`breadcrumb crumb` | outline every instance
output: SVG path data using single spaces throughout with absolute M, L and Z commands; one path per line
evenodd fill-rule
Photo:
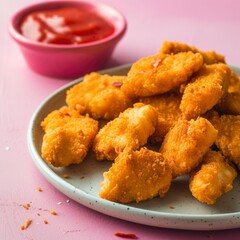
M 54 210 L 53 209 L 50 213 L 53 215 L 57 215 L 58 213 Z
M 48 222 L 45 218 L 43 222 L 45 223 L 43 224 L 48 224 Z
M 44 190 L 40 187 L 38 187 L 38 191 L 41 192 Z
M 28 228 L 32 222 L 32 220 L 31 219 L 27 219 L 25 223 L 26 224 L 21 226 L 21 230 L 24 230 Z
M 29 203 L 25 204 L 20 205 L 27 210 L 29 209 L 30 205 Z

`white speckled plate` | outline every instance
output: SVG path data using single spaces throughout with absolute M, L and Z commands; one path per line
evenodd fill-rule
M 179 229 L 194 230 L 210 230 L 240 228 L 240 193 L 239 178 L 235 180 L 234 189 L 220 198 L 215 205 L 211 206 L 201 203 L 194 199 L 188 189 L 188 182 L 186 177 L 179 178 L 173 181 L 171 188 L 166 197 L 161 199 L 157 198 L 140 203 L 124 204 L 120 204 L 101 199 L 98 195 L 100 187 L 100 183 L 103 179 L 103 172 L 109 168 L 111 164 L 110 162 L 97 162 L 91 152 L 81 165 L 64 168 L 54 168 L 47 165 L 41 157 L 40 152 L 42 142 L 43 132 L 39 124 L 47 114 L 52 111 L 59 108 L 65 104 L 66 90 L 83 79 L 79 79 L 61 88 L 45 100 L 39 107 L 34 114 L 31 120 L 28 131 L 28 146 L 34 162 L 44 177 L 60 191 L 72 199 L 92 209 L 117 218 L 133 222 L 152 226 Z M 103 73 L 118 75 L 126 74 L 130 65 L 126 65 L 104 71 Z M 63 178 L 63 173 L 67 173 L 72 177 L 68 179 Z M 240 76 L 240 68 L 233 67 L 233 68 Z

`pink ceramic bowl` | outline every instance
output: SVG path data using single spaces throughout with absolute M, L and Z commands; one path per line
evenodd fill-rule
M 116 45 L 123 36 L 126 30 L 126 21 L 122 14 L 121 14 L 116 10 L 104 4 L 89 1 L 67 0 L 63 1 L 48 1 L 35 4 L 28 6 L 14 14 L 9 23 L 9 32 L 11 36 L 18 44 L 24 56 L 29 67 L 36 72 L 40 74 L 52 77 L 69 78 L 74 78 L 99 69 L 103 68 L 110 57 Z M 115 28 L 114 32 L 109 36 L 103 39 L 92 42 L 79 44 L 80 45 L 63 45 L 38 42 L 25 38 L 20 32 L 20 25 L 23 17 L 32 12 L 37 11 L 61 8 L 63 7 L 78 7 L 95 11 L 113 24 Z

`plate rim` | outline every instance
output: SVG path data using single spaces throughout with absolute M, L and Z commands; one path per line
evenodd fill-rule
M 194 215 L 175 213 L 158 212 L 151 210 L 147 210 L 119 203 L 109 201 L 93 195 L 75 187 L 62 178 L 57 175 L 39 155 L 33 141 L 33 135 L 34 123 L 42 108 L 56 95 L 68 89 L 77 83 L 83 81 L 83 76 L 66 84 L 54 91 L 40 103 L 34 112 L 30 120 L 27 131 L 27 143 L 29 152 L 35 165 L 44 177 L 56 188 L 61 192 L 80 204 L 109 216 L 128 221 L 156 227 L 162 227 L 174 229 L 195 230 L 217 230 L 239 228 L 240 226 L 240 212 L 226 213 L 206 215 L 207 214 L 198 214 Z M 127 64 L 99 71 L 100 74 L 105 74 L 128 68 L 133 64 Z M 235 71 L 240 72 L 240 67 L 233 65 L 228 65 Z M 224 223 L 219 225 L 214 224 L 220 221 Z M 230 224 L 224 225 L 225 221 L 230 221 Z M 236 220 L 234 224 L 231 221 L 232 219 Z M 141 216 L 139 220 L 133 217 L 138 217 Z M 109 212 L 108 207 L 112 207 Z

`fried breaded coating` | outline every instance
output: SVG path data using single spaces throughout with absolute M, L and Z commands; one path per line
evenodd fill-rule
M 84 117 L 80 115 L 78 111 L 69 108 L 65 106 L 64 106 L 57 110 L 53 111 L 47 115 L 43 121 L 41 122 L 41 126 L 45 132 L 51 131 L 59 127 L 63 126 L 72 118 L 84 118 Z
M 107 123 L 98 133 L 94 141 L 93 145 L 93 149 L 96 154 L 97 160 L 102 160 L 106 159 L 110 160 L 114 160 L 120 152 L 121 152 L 127 147 L 133 150 L 137 150 L 142 146 L 147 143 L 148 138 L 154 133 L 157 123 L 157 114 L 156 110 L 152 106 L 139 103 L 134 105 L 134 108 L 129 108 L 119 115 L 119 117 Z
M 239 170 L 240 168 L 240 149 L 239 145 L 240 141 L 240 115 L 236 116 L 230 115 L 223 115 L 220 117 L 214 116 L 210 121 L 218 131 L 218 135 L 215 143 L 217 146 L 221 151 L 225 157 L 230 158 L 238 167 Z
M 176 87 L 180 86 L 182 83 L 187 82 L 192 75 L 194 73 L 200 69 L 203 63 L 202 55 L 198 53 L 195 54 L 191 52 L 184 52 L 174 55 L 166 55 L 160 54 L 143 58 L 133 64 L 122 86 L 122 91 L 131 96 L 138 97 L 142 97 L 153 96 L 158 94 L 167 92 Z
M 229 83 L 228 91 L 225 97 L 221 100 L 217 106 L 217 110 L 222 114 L 239 115 L 240 115 L 240 79 L 232 70 L 232 74 Z
M 180 106 L 180 108 L 183 114 L 184 118 L 188 119 L 195 118 L 201 115 L 209 110 L 218 103 L 223 96 L 227 93 L 229 79 L 231 75 L 231 71 L 229 67 L 224 64 L 220 63 L 218 64 L 206 65 L 200 70 L 192 80 L 185 88 Z
M 217 111 L 222 114 L 236 115 L 240 115 L 240 92 L 238 93 L 228 93 L 217 106 Z
M 225 63 L 225 59 L 224 56 L 219 54 L 214 51 L 202 51 L 193 46 L 189 46 L 189 45 L 177 42 L 172 42 L 164 41 L 159 51 L 160 53 L 169 54 L 176 54 L 180 52 L 186 52 L 190 51 L 194 53 L 199 53 L 203 56 L 203 60 L 205 64 L 213 64 L 221 62 L 221 63 Z
M 232 71 L 231 72 L 231 76 L 229 82 L 228 93 L 239 93 L 240 91 L 240 77 L 237 75 Z
M 200 167 L 192 172 L 191 174 L 189 187 L 192 194 L 195 198 L 202 202 L 206 203 L 210 205 L 214 204 L 218 198 L 224 194 L 232 189 L 232 184 L 237 175 L 236 170 L 226 162 L 220 152 L 217 152 L 209 150 L 203 158 L 203 161 Z
M 138 151 L 125 151 L 119 154 L 115 162 L 109 170 L 109 171 L 104 173 L 104 179 L 102 183 L 99 195 L 103 198 L 112 201 L 124 203 L 127 203 L 135 201 L 138 202 L 145 200 L 150 199 L 157 196 L 163 197 L 167 192 L 170 186 L 172 178 L 171 175 L 171 170 L 160 153 L 149 150 L 145 148 L 142 148 Z
M 188 173 L 194 169 L 202 160 L 203 155 L 207 152 L 208 148 L 213 144 L 217 137 L 217 131 L 208 120 L 200 117 L 199 119 L 189 121 L 185 120 L 179 120 L 171 130 L 167 134 L 160 149 L 160 152 L 167 161 L 170 166 L 172 170 L 173 177 L 181 176 Z
M 85 76 L 83 81 L 75 85 L 69 90 L 67 91 L 66 102 L 70 108 L 75 109 L 82 114 L 86 114 L 87 113 L 95 119 L 104 119 L 109 120 L 113 119 L 119 115 L 119 113 L 132 106 L 133 104 L 132 99 L 129 98 L 125 93 L 121 91 L 121 87 L 123 80 L 127 77 L 123 76 L 117 76 L 101 75 L 97 73 L 92 73 Z
M 86 155 L 98 130 L 98 122 L 93 119 L 86 117 L 81 116 L 76 112 L 65 107 L 61 108 L 52 112 L 46 117 L 42 123 L 42 126 L 45 131 L 41 151 L 43 159 L 45 159 L 47 163 L 52 165 L 55 167 L 64 167 L 68 166 L 72 164 L 78 164 L 82 162 Z
M 141 102 L 145 104 L 149 104 L 154 107 L 155 107 L 158 113 L 158 122 L 155 133 L 151 136 L 151 140 L 154 142 L 161 142 L 168 131 L 173 127 L 176 122 L 181 116 L 181 111 L 179 107 L 180 105 L 181 100 L 181 96 L 182 95 L 170 93 L 172 94 L 166 94 L 149 97 L 141 98 L 140 101 Z

